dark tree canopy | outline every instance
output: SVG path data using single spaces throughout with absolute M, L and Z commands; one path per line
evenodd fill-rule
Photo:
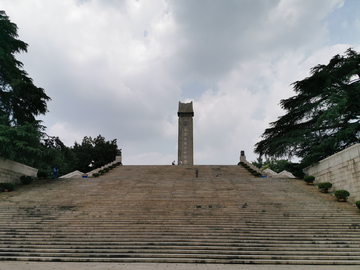
M 318 161 L 359 142 L 360 134 L 360 54 L 350 48 L 342 55 L 335 55 L 330 61 L 328 65 L 318 65 L 311 69 L 311 76 L 292 84 L 297 95 L 280 101 L 280 105 L 287 113 L 274 122 L 270 123 L 270 127 L 262 135 L 262 140 L 255 145 L 255 153 L 276 158 L 296 156 L 302 158 L 302 165 L 310 165 Z
M 114 161 L 117 151 L 116 140 L 110 141 L 105 141 L 105 138 L 100 135 L 93 139 L 90 137 L 85 137 L 81 145 L 76 143 L 73 148 L 66 147 L 58 137 L 54 136 L 48 136 L 45 132 L 45 127 L 41 125 L 41 121 L 36 120 L 36 116 L 47 113 L 47 101 L 51 100 L 45 93 L 43 89 L 35 86 L 32 80 L 23 69 L 23 64 L 14 57 L 16 53 L 26 52 L 28 44 L 18 39 L 17 28 L 16 24 L 11 22 L 5 12 L 0 10 L 0 158 L 10 159 L 27 165 L 32 166 L 49 173 L 53 167 L 60 168 L 60 174 L 64 174 L 74 170 L 80 170 L 86 172 L 92 169 Z
M 45 93 L 43 89 L 35 86 L 31 79 L 23 68 L 23 64 L 15 58 L 15 53 L 26 52 L 28 44 L 18 39 L 17 28 L 16 24 L 12 23 L 4 11 L 0 10 L 0 157 L 10 159 L 32 166 L 36 166 L 43 156 L 43 149 L 40 142 L 44 128 L 35 117 L 48 111 L 46 103 L 50 99 Z
M 35 116 L 47 113 L 47 107 L 46 102 L 51 99 L 45 94 L 43 89 L 35 86 L 32 80 L 23 69 L 23 64 L 15 58 L 14 54 L 27 51 L 27 44 L 16 37 L 18 37 L 16 24 L 12 23 L 4 11 L 0 10 L 0 117 L 4 116 L 9 125 L 22 125 L 26 122 L 31 123 L 35 121 Z
M 117 152 L 117 140 L 115 139 L 111 141 L 106 141 L 105 138 L 99 135 L 93 139 L 90 137 L 85 136 L 81 144 L 75 142 L 75 143 L 72 149 L 76 157 L 76 159 L 74 163 L 77 170 L 84 172 L 88 172 L 95 168 L 98 168 L 111 162 L 115 160 Z

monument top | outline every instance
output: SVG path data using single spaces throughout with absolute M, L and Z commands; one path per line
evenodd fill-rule
M 194 116 L 193 106 L 192 101 L 189 103 L 183 103 L 179 102 L 178 116 L 180 116 L 182 114 L 192 114 L 190 115 Z

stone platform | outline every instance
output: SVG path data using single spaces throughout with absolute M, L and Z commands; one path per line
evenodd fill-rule
M 13 192 L 0 194 L 0 260 L 13 261 L 130 263 L 223 264 L 260 264 L 273 265 L 277 264 L 308 265 L 360 265 L 360 212 L 347 203 L 340 203 L 328 194 L 321 194 L 315 187 L 307 186 L 302 180 L 254 178 L 242 166 L 120 166 L 99 178 L 40 180 L 29 186 L 24 186 Z M 199 168 L 199 178 L 195 178 L 195 168 Z

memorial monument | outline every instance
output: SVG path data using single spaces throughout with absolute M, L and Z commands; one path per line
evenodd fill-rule
M 194 165 L 193 152 L 193 118 L 194 114 L 192 102 L 188 103 L 183 103 L 179 102 L 178 117 L 179 117 L 178 126 L 178 165 Z

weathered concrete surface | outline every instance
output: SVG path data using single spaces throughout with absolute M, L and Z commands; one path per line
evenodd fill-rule
M 38 170 L 29 166 L 16 162 L 12 161 L 8 159 L 4 160 L 0 158 L 0 182 L 5 182 L 17 184 L 20 183 L 20 177 L 24 175 L 34 177 L 38 176 L 37 175 Z
M 130 264 L 118 263 L 82 263 L 42 262 L 0 262 L 0 270 L 54 270 L 52 269 L 61 270 L 134 270 L 206 270 L 345 270 L 358 270 L 360 266 L 330 266 L 308 265 L 245 265 L 211 264 L 183 264 L 151 263 L 134 263 Z
M 170 263 L 169 267 L 187 264 L 194 266 L 216 268 L 209 264 L 266 264 L 268 269 L 277 264 L 305 265 L 327 265 L 360 265 L 360 211 L 346 203 L 340 203 L 328 194 L 322 194 L 316 187 L 306 185 L 304 181 L 292 179 L 270 179 L 253 177 L 241 166 L 170 166 L 119 166 L 99 178 L 40 180 L 26 186 L 21 186 L 13 192 L 0 194 L 0 260 L 36 261 L 50 263 L 58 261 L 66 263 L 86 262 L 96 266 L 100 262 L 113 265 L 143 265 L 149 267 Z M 199 177 L 195 178 L 195 169 L 199 169 Z

